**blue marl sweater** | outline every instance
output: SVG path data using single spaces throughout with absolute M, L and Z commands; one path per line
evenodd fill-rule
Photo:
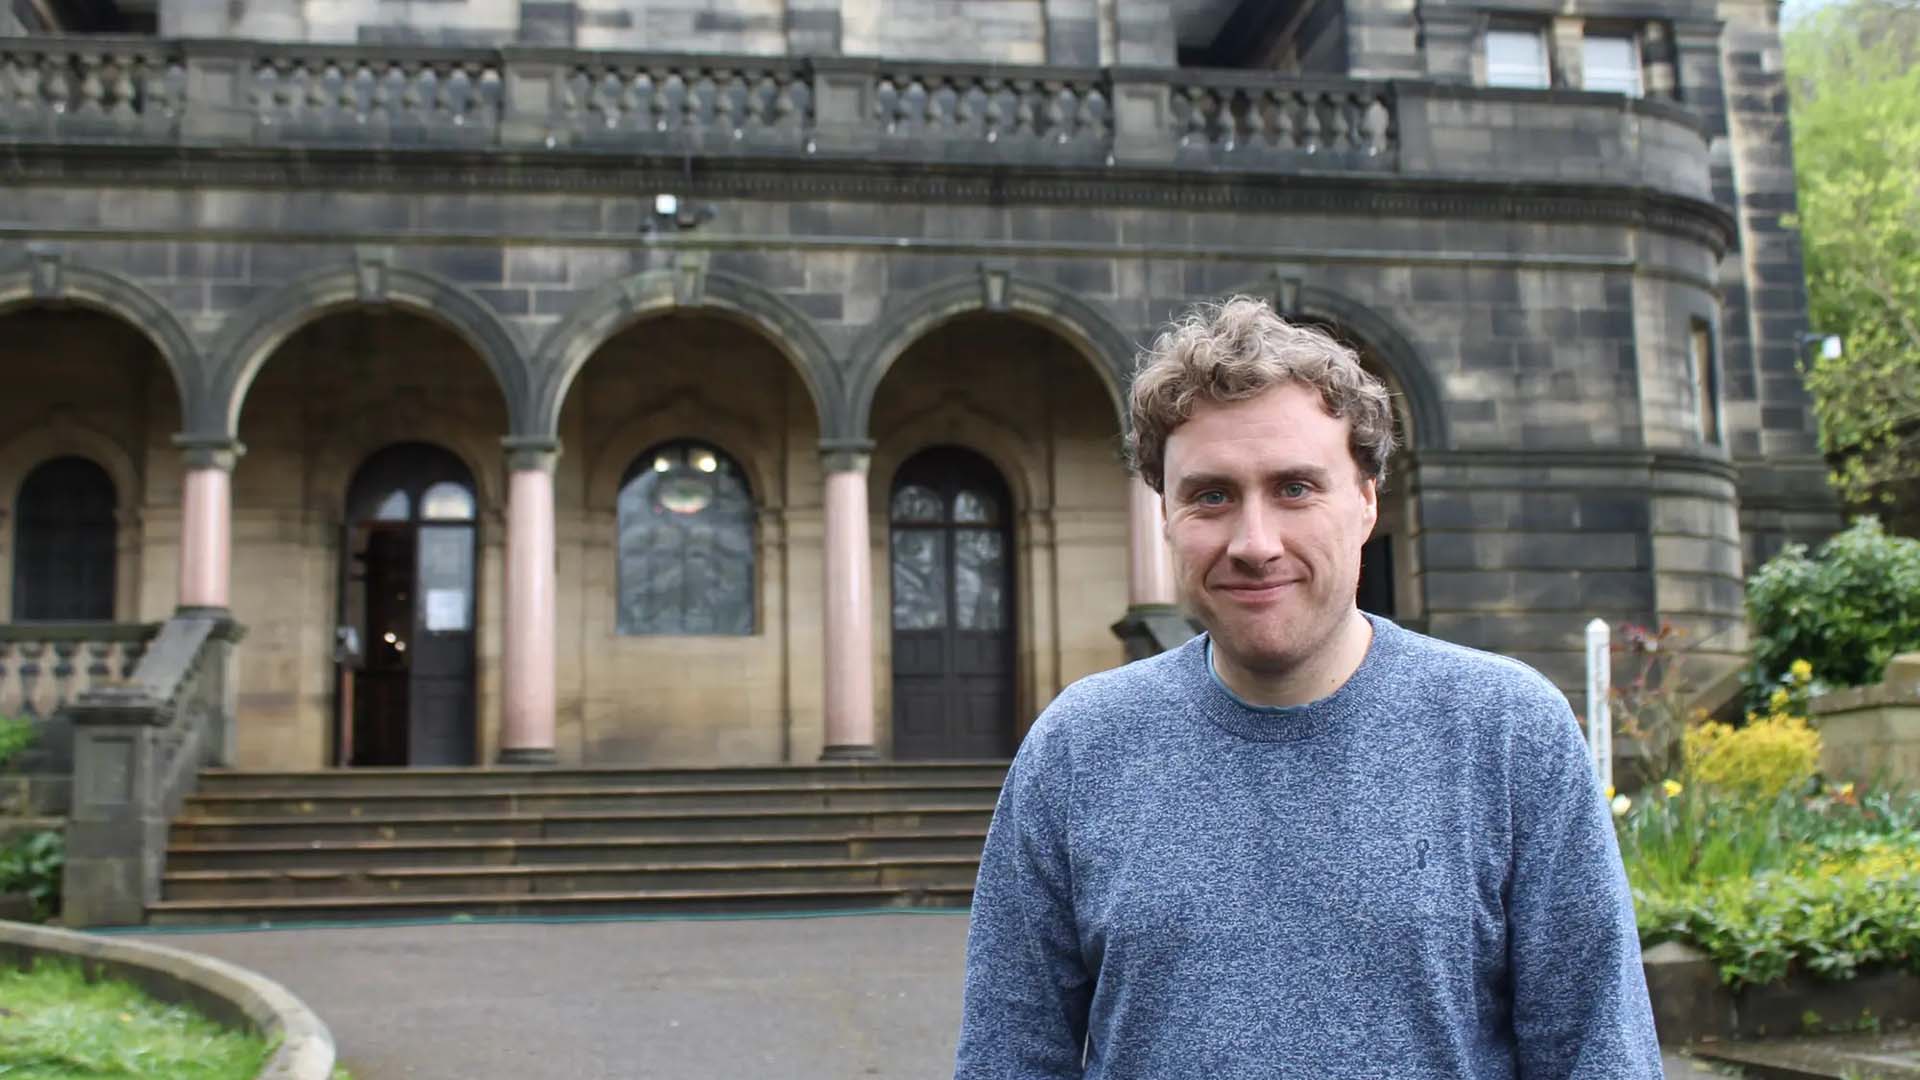
M 1153 1080 L 1299 1077 L 1304 1080 L 1550 1077 L 1633 1080 L 1662 1076 L 1630 900 L 1608 814 L 1566 699 L 1533 670 L 1505 659 L 1440 642 L 1375 619 L 1373 645 L 1357 673 L 1335 694 L 1296 709 L 1253 709 L 1214 679 L 1203 636 L 1165 655 L 1085 679 L 1068 689 L 1038 720 L 1014 759 L 987 841 L 971 917 L 958 1078 Z

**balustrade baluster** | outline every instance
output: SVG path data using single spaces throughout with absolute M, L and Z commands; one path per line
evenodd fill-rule
M 73 680 L 76 670 L 72 660 L 78 648 L 78 643 L 69 641 L 60 641 L 53 644 L 55 659 L 52 669 L 54 706 L 52 711 L 57 711 L 65 706 L 70 699 Z
M 29 719 L 39 717 L 35 694 L 41 671 L 40 659 L 44 652 L 44 643 L 28 642 L 21 646 L 22 661 L 18 669 L 19 684 L 21 689 L 21 714 Z
M 89 641 L 85 646 L 89 658 L 85 670 L 86 680 L 81 689 L 88 689 L 105 684 L 111 673 L 109 659 L 114 646 L 112 642 L 102 641 Z

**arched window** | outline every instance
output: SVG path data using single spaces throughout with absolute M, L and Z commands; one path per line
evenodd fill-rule
M 714 447 L 694 441 L 675 441 L 647 450 L 629 467 L 618 495 L 618 633 L 625 635 L 746 635 L 754 632 L 754 504 L 749 486 L 737 463 Z
M 14 621 L 112 621 L 116 570 L 116 496 L 113 482 L 102 466 L 82 457 L 64 457 L 45 462 L 29 473 L 19 491 L 16 509 L 13 592 Z

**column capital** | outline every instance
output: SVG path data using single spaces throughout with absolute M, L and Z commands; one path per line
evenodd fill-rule
M 869 439 L 826 439 L 821 441 L 819 448 L 823 470 L 828 473 L 843 472 L 855 472 L 864 473 L 868 470 L 874 443 Z
M 534 470 L 552 472 L 555 466 L 562 447 L 559 439 L 540 436 L 509 436 L 502 439 L 510 471 Z
M 224 436 L 177 434 L 172 437 L 172 444 L 181 451 L 183 460 L 190 470 L 214 468 L 231 473 L 239 458 L 245 454 L 245 445 L 236 439 Z

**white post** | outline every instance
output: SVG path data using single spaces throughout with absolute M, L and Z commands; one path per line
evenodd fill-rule
M 1609 700 L 1610 692 L 1610 628 L 1604 620 L 1595 617 L 1586 627 L 1587 700 L 1587 735 L 1597 779 L 1603 787 L 1611 787 L 1613 783 L 1612 735 Z

